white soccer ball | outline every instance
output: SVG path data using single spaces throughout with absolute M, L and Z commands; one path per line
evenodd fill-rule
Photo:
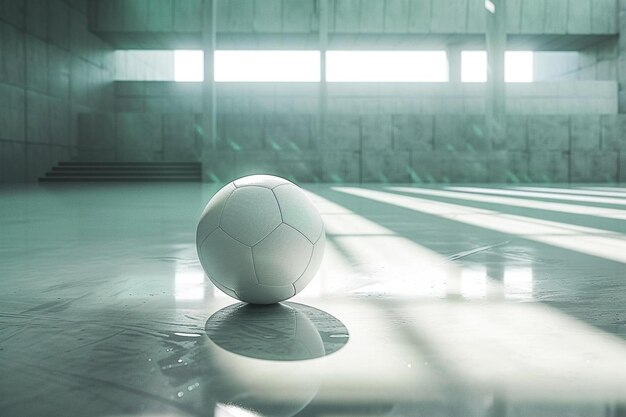
M 285 300 L 300 292 L 313 278 L 318 269 L 323 257 L 325 242 L 324 226 L 319 213 L 303 191 L 296 185 L 282 178 L 266 175 L 253 175 L 236 180 L 226 185 L 213 196 L 203 211 L 197 230 L 197 250 L 202 267 L 215 286 L 231 297 L 254 304 L 270 304 Z

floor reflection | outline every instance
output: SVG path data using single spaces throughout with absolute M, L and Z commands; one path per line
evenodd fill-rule
M 321 382 L 316 370 L 320 366 L 319 359 L 341 349 L 348 341 L 348 330 L 338 319 L 323 311 L 302 304 L 284 303 L 266 306 L 257 306 L 244 303 L 237 303 L 217 311 L 206 322 L 205 329 L 209 340 L 208 367 L 211 376 L 207 387 L 210 396 L 215 402 L 214 416 L 256 416 L 289 417 L 297 414 L 310 404 L 318 394 Z
M 276 361 L 293 361 L 313 359 L 325 356 L 338 350 L 348 342 L 348 330 L 339 320 L 329 314 L 305 305 L 293 303 L 284 303 L 265 306 L 259 306 L 242 303 L 238 303 L 222 309 L 213 314 L 206 323 L 206 334 L 216 345 L 232 353 L 253 358 Z

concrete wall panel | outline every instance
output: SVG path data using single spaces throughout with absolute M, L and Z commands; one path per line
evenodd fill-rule
M 410 10 L 410 0 L 387 0 L 385 4 L 384 17 L 384 32 L 389 33 L 408 33 Z
M 570 146 L 569 141 L 569 117 L 560 115 L 547 115 L 543 116 L 535 115 L 529 118 L 528 132 L 529 142 L 529 149 L 534 150 L 569 150 Z
M 4 20 L 4 21 L 9 23 L 16 28 L 23 29 L 24 25 L 25 0 L 0 0 L 0 20 Z
M 322 145 L 322 149 L 327 150 L 335 149 L 338 150 L 355 150 L 360 149 L 361 145 L 360 118 L 354 115 L 336 115 L 330 114 L 327 120 L 327 134 L 325 141 Z
M 434 149 L 438 151 L 448 150 L 455 151 L 460 150 L 464 145 L 464 140 L 463 136 L 464 130 L 463 122 L 457 118 L 451 118 L 446 115 L 435 115 L 434 120 L 435 127 L 434 128 Z
M 411 115 L 397 114 L 393 116 L 393 149 L 404 150 L 431 151 L 434 146 L 434 122 L 432 116 L 422 115 Z
M 239 177 L 235 175 L 237 171 L 235 157 L 236 156 L 234 152 L 207 152 L 203 154 L 202 161 L 202 177 L 204 181 L 211 182 L 217 182 L 222 183 L 229 182 Z
M 446 174 L 452 182 L 485 182 L 489 181 L 489 157 L 484 155 L 476 157 L 466 155 L 456 154 L 444 160 L 446 168 Z
M 410 151 L 382 150 L 375 151 L 369 150 L 364 150 L 362 154 L 362 182 L 380 182 L 385 183 L 392 182 L 409 182 L 411 169 L 410 162 Z
M 47 93 L 47 88 L 48 84 L 46 66 L 47 68 L 47 45 L 42 41 L 32 36 L 28 35 L 26 37 L 26 79 L 27 85 L 30 90 L 45 94 Z
M 392 115 L 370 115 L 366 116 L 362 116 L 360 121 L 361 127 L 361 138 L 362 148 L 365 150 L 390 150 L 392 147 Z
M 573 151 L 571 157 L 571 182 L 612 182 L 616 180 L 618 172 L 618 153 L 614 151 L 590 151 Z
M 64 147 L 35 144 L 27 144 L 26 181 L 35 181 L 40 177 L 53 165 L 58 161 L 63 160 L 69 160 L 71 154 L 69 148 Z
M 289 33 L 309 33 L 312 29 L 312 23 L 314 16 L 314 2 L 310 0 L 303 0 L 296 2 L 289 0 L 282 0 L 282 31 Z
M 569 156 L 567 152 L 563 151 L 532 151 L 529 153 L 528 170 L 529 179 L 533 182 L 569 182 Z
M 147 31 L 148 25 L 149 8 L 151 0 L 128 0 L 124 1 L 114 0 L 110 6 L 115 8 L 115 12 L 112 18 L 123 21 L 123 28 L 126 30 L 133 30 L 137 32 Z
M 505 145 L 506 149 L 511 150 L 528 151 L 528 117 L 524 115 L 508 115 L 507 120 L 506 141 Z
M 362 33 L 380 33 L 384 31 L 384 22 L 386 1 L 376 0 L 360 0 L 359 15 L 359 31 Z
M 591 33 L 606 33 L 607 29 L 610 31 L 616 31 L 618 14 L 617 9 L 617 1 L 611 0 L 595 0 L 591 2 Z
M 279 151 L 287 151 L 298 152 L 311 148 L 311 117 L 307 115 L 272 115 L 265 115 L 264 126 L 264 148 Z
M 493 146 L 487 136 L 484 116 L 472 115 L 467 115 L 462 117 L 463 131 L 463 138 L 465 142 L 465 150 L 469 152 L 483 152 L 491 150 Z
M 502 150 L 497 150 L 492 152 L 486 156 L 486 163 L 488 168 L 488 172 L 487 181 L 489 182 L 504 183 L 509 181 L 508 176 L 508 151 Z
M 255 32 L 262 32 L 277 33 L 282 31 L 282 0 L 255 0 L 254 7 L 254 20 L 253 24 Z
M 281 175 L 288 179 L 297 182 L 320 182 L 321 172 L 322 157 L 319 152 L 305 151 L 284 151 L 278 153 L 278 165 L 281 171 Z
M 48 0 L 48 15 L 49 13 L 47 30 L 48 39 L 51 43 L 65 49 L 69 49 L 70 41 L 69 37 L 70 35 L 70 19 L 69 8 L 60 0 Z
M 186 0 L 182 1 L 173 1 L 173 30 L 176 32 L 182 32 L 190 30 L 199 31 L 201 30 L 201 0 Z M 237 0 L 232 0 L 227 3 L 237 3 Z M 226 2 L 218 2 L 222 4 Z
M 26 179 L 26 145 L 22 143 L 0 140 L 0 183 L 15 183 L 24 182 Z
M 149 0 L 147 3 L 146 30 L 152 32 L 167 32 L 173 30 L 173 0 Z
M 439 150 L 432 152 L 413 152 L 411 160 L 412 178 L 414 182 L 441 182 L 445 183 L 452 182 L 487 182 L 490 174 L 490 156 L 474 154 L 470 155 L 450 150 Z
M 412 182 L 421 183 L 450 182 L 445 169 L 441 162 L 441 153 L 433 151 L 416 151 L 411 152 L 410 165 L 411 169 L 410 176 Z
M 616 150 L 620 149 L 620 136 L 622 135 L 619 128 L 620 126 L 619 121 L 617 115 L 601 115 L 600 118 L 600 145 L 601 149 Z
M 26 14 L 25 19 L 27 32 L 32 35 L 37 37 L 42 40 L 46 40 L 47 36 L 48 13 L 47 6 L 48 0 L 25 0 L 25 10 Z
M 579 150 L 587 150 L 591 151 L 600 149 L 600 116 L 596 115 L 572 115 L 570 121 L 571 147 L 572 151 Z
M 455 152 L 472 152 L 489 150 L 491 146 L 487 139 L 483 116 L 457 115 L 435 115 L 435 125 L 434 148 L 437 150 L 447 150 Z
M 72 117 L 69 104 L 67 101 L 54 98 L 47 98 L 50 121 L 49 122 L 49 133 L 48 131 L 49 142 L 54 145 L 71 146 L 71 138 L 70 129 L 71 123 L 70 119 Z
M 461 33 L 465 32 L 467 27 L 466 14 L 468 7 L 468 0 L 456 0 L 440 1 L 434 0 L 432 3 L 430 26 L 430 31 L 433 33 Z
M 17 87 L 10 85 L 0 83 L 0 139 L 9 140 L 19 142 L 25 142 L 25 109 L 24 107 L 25 97 L 23 88 Z
M 568 0 L 548 0 L 545 2 L 544 17 L 544 22 L 543 33 L 553 33 L 558 34 L 563 33 L 567 33 L 568 17 L 567 13 L 566 13 L 568 5 Z
M 102 30 L 104 29 L 112 31 L 124 30 L 124 20 L 120 18 L 123 8 L 124 0 L 110 0 L 108 1 L 99 1 L 93 2 L 94 11 L 92 16 L 93 18 L 90 23 L 90 27 L 96 30 Z
M 432 2 L 427 0 L 425 1 L 411 1 L 409 6 L 408 25 L 408 29 L 409 33 L 428 33 L 430 30 L 430 25 L 432 10 Z
M 26 140 L 30 143 L 50 143 L 50 138 L 49 134 L 50 130 L 50 124 L 49 101 L 48 97 L 45 95 L 33 92 L 28 92 L 26 99 Z
M 360 0 L 335 0 L 334 19 L 334 31 L 338 33 L 358 33 L 359 29 L 360 4 Z
M 224 2 L 221 3 L 229 4 L 228 31 L 233 32 L 249 32 L 253 26 L 254 18 L 254 7 L 255 3 L 254 0 L 233 0 L 228 3 Z
M 136 113 L 121 113 L 116 115 L 116 142 L 117 156 L 120 161 L 158 161 L 162 160 L 163 151 L 162 142 L 163 140 L 162 115 L 158 114 Z
M 506 9 L 507 32 L 512 34 L 516 34 L 521 32 L 522 8 L 523 0 L 507 0 Z
M 246 116 L 232 115 L 224 115 L 219 119 L 222 124 L 223 134 L 220 138 L 219 144 L 222 149 L 229 149 L 237 151 L 246 150 L 259 150 L 263 149 L 264 126 L 263 114 L 251 114 Z
M 467 19 L 467 31 L 471 33 L 484 33 L 486 29 L 486 12 L 483 0 L 468 0 Z M 507 10 L 508 8 L 508 3 L 507 4 Z
M 69 100 L 70 94 L 70 55 L 65 49 L 49 44 L 47 52 L 47 80 L 48 84 L 47 89 L 49 95 L 66 100 Z
M 260 151 L 242 152 L 234 152 L 235 158 L 235 163 L 236 171 L 235 176 L 238 177 L 256 174 L 282 175 L 280 168 L 277 163 L 277 152 L 269 151 L 258 150 Z
M 348 182 L 359 182 L 361 178 L 360 169 L 360 153 L 355 151 L 338 151 L 334 152 L 322 152 L 321 163 L 321 182 L 333 182 L 337 183 Z
M 506 181 L 514 183 L 526 182 L 530 182 L 529 169 L 529 154 L 525 151 L 507 151 L 507 162 Z
M 94 49 L 91 48 L 96 46 L 95 36 L 90 33 L 85 33 L 87 22 L 86 16 L 75 10 L 71 9 L 69 12 L 70 20 L 70 50 L 75 56 L 79 56 L 85 60 L 93 63 L 98 64 L 95 60 L 100 54 Z M 118 15 L 118 20 L 121 20 Z
M 115 149 L 116 125 L 115 114 L 111 113 L 80 113 L 77 118 L 78 128 L 80 133 L 78 141 L 81 159 L 83 159 L 84 153 L 88 152 L 93 153 L 97 153 L 101 151 L 109 151 L 114 154 Z
M 24 34 L 9 24 L 0 21 L 0 82 L 4 82 L 16 85 L 23 85 L 25 82 L 25 71 Z
M 591 33 L 591 5 L 594 0 L 568 0 L 568 28 L 567 26 L 568 33 L 576 34 L 585 33 Z
M 195 114 L 163 114 L 163 160 L 168 161 L 179 161 L 184 162 L 200 160 L 200 150 L 201 138 L 198 136 L 195 121 Z
M 523 0 L 521 10 L 521 33 L 542 33 L 544 29 L 545 14 L 544 13 L 546 1 L 553 1 L 551 0 Z

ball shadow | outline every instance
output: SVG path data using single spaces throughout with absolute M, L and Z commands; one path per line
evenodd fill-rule
M 245 303 L 233 304 L 214 313 L 206 322 L 205 331 L 210 340 L 218 346 L 230 352 L 243 356 L 259 359 L 277 361 L 299 361 L 313 359 L 329 355 L 344 347 L 349 339 L 349 332 L 340 320 L 321 310 L 298 303 L 288 302 L 270 305 L 253 305 Z

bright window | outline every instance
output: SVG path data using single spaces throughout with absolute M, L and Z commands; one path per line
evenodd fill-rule
M 507 51 L 505 54 L 505 82 L 532 82 L 534 77 L 533 70 L 533 51 Z M 461 78 L 463 82 L 486 82 L 487 78 L 487 55 L 485 51 L 462 51 L 461 60 Z
M 121 81 L 172 81 L 174 78 L 174 55 L 173 51 L 161 50 L 116 50 L 114 54 L 115 60 L 115 79 Z
M 462 82 L 486 82 L 487 78 L 487 57 L 485 51 L 462 51 L 461 56 L 461 78 Z
M 448 82 L 448 65 L 445 51 L 327 51 L 327 81 L 334 82 Z
M 532 82 L 534 77 L 533 70 L 533 52 L 529 51 L 507 51 L 505 57 L 505 82 Z
M 260 50 L 256 51 L 234 50 L 221 50 L 215 52 L 215 81 L 220 82 L 320 82 L 320 55 L 319 51 L 282 51 Z
M 174 54 L 174 79 L 178 82 L 201 82 L 204 78 L 204 64 L 203 60 L 204 56 L 203 51 L 199 50 L 176 50 Z

